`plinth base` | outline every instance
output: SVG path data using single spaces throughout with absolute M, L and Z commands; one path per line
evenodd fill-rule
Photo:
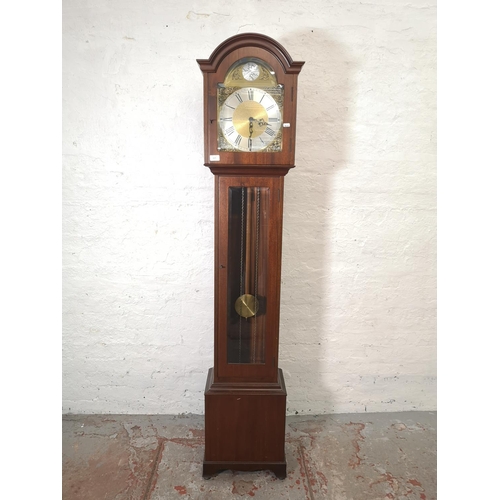
M 213 369 L 209 369 L 205 394 L 205 455 L 203 465 L 203 477 L 209 477 L 223 470 L 247 471 L 270 470 L 280 479 L 286 478 L 285 439 L 286 393 L 282 369 L 278 374 L 278 382 L 274 384 L 214 384 L 213 379 Z

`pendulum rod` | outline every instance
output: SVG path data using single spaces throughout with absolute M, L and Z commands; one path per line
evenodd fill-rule
M 246 217 L 246 234 L 245 257 L 245 294 L 251 294 L 252 292 L 251 282 L 252 278 L 252 252 L 253 230 L 253 205 L 254 193 L 252 188 L 247 188 Z
M 244 256 L 245 250 L 244 246 L 245 226 L 245 196 L 246 188 L 242 186 L 241 197 L 241 229 L 240 252 L 240 298 L 244 293 Z M 239 335 L 238 358 L 238 362 L 241 363 L 242 349 L 242 320 L 243 318 L 240 314 L 239 319 Z
M 246 189 L 247 193 L 246 212 L 246 234 L 245 257 L 245 293 L 247 297 L 251 296 L 253 289 L 252 290 L 253 265 L 253 252 L 254 230 L 255 189 L 250 187 Z M 253 350 L 253 345 L 255 341 L 251 328 L 254 323 L 255 318 L 252 319 L 253 314 L 251 313 L 247 318 L 246 326 L 249 330 L 250 337 L 247 342 L 248 353 L 250 362 L 254 362 L 251 358 Z
M 256 221 L 257 219 L 256 195 L 258 188 L 253 187 L 247 189 L 246 218 L 246 233 L 245 256 L 245 294 L 248 298 L 252 297 L 253 307 L 251 313 L 247 317 L 247 324 L 250 336 L 248 347 L 249 361 L 255 363 L 256 333 L 256 308 L 258 303 L 255 291 L 256 281 L 256 249 L 255 245 L 257 241 Z

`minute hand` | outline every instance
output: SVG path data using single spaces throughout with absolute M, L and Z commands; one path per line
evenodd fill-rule
M 258 119 L 258 120 L 252 117 L 250 117 L 249 120 L 250 123 L 255 122 L 260 126 L 268 125 L 270 124 L 263 119 Z

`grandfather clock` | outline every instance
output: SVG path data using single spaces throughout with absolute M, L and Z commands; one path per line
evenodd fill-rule
M 250 471 L 268 469 L 280 478 L 286 477 L 285 440 L 286 392 L 282 370 L 278 368 L 280 290 L 284 177 L 294 165 L 296 121 L 297 81 L 303 62 L 294 62 L 286 50 L 276 41 L 262 34 L 246 33 L 231 37 L 219 45 L 208 59 L 197 59 L 204 78 L 204 116 L 205 164 L 215 176 L 215 322 L 214 367 L 209 370 L 205 392 L 205 452 L 202 476 L 207 477 L 225 469 Z

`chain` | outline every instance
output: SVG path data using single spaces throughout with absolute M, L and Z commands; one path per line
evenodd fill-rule
M 255 273 L 254 290 L 255 304 L 257 304 L 258 290 L 258 273 L 259 251 L 259 244 L 260 222 L 260 187 L 257 187 L 256 214 L 256 229 L 255 252 Z M 253 354 L 253 362 L 256 363 L 257 325 L 257 312 L 256 310 L 254 320 L 254 331 Z
M 240 254 L 240 296 L 242 296 L 244 292 L 243 285 L 243 267 L 244 247 L 245 211 L 245 194 L 246 188 L 242 187 L 241 217 L 241 231 Z M 239 321 L 239 339 L 238 358 L 238 362 L 241 363 L 242 345 L 242 317 L 240 314 Z

